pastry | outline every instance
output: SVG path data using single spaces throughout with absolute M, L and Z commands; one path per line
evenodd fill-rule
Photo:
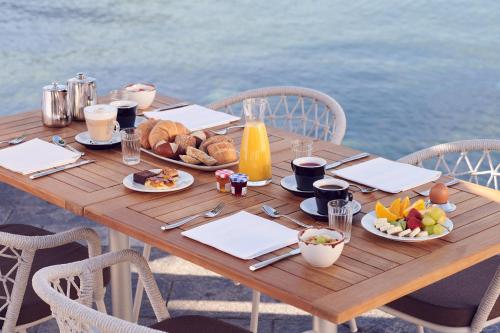
M 187 147 L 196 147 L 196 143 L 197 139 L 192 135 L 187 135 L 183 134 L 181 135 L 177 135 L 174 142 L 179 146 L 179 154 L 185 155 L 186 153 Z
M 176 136 L 182 134 L 187 134 L 189 132 L 185 126 L 180 123 L 167 120 L 162 120 L 157 123 L 150 132 L 149 135 L 148 140 L 151 147 L 155 147 L 155 146 L 160 140 L 164 140 L 168 142 L 173 142 Z
M 204 152 L 207 152 L 207 147 L 212 144 L 220 142 L 227 142 L 232 143 L 234 142 L 232 138 L 228 136 L 224 135 L 218 135 L 209 138 L 202 142 L 202 143 L 199 148 L 201 150 Z
M 164 167 L 166 168 L 163 168 L 160 174 L 163 178 L 171 180 L 176 180 L 179 176 L 178 172 L 176 169 L 168 167 Z
M 159 174 L 148 170 L 144 170 L 133 174 L 133 181 L 140 184 L 144 185 L 146 182 L 148 178 L 153 177 L 158 175 Z
M 198 130 L 200 131 L 191 132 L 191 134 L 194 138 L 195 136 L 196 144 L 195 148 L 198 148 L 201 144 L 201 143 L 207 139 L 207 136 L 205 131 Z
M 196 159 L 200 161 L 204 164 L 209 166 L 217 164 L 217 160 L 204 152 L 200 150 L 193 147 L 188 147 L 187 150 L 187 155 Z
M 178 149 L 178 145 L 172 142 L 168 142 L 164 140 L 160 140 L 153 148 L 154 152 L 164 157 L 172 159 L 176 159 L 179 155 Z
M 179 156 L 182 161 L 186 163 L 195 165 L 200 164 L 201 164 L 201 161 L 191 156 L 185 155 L 181 155 Z
M 152 177 L 147 179 L 145 185 L 146 188 L 155 189 L 164 189 L 169 188 L 175 185 L 175 181 L 168 179 L 164 179 L 166 178 L 159 176 L 155 176 L 157 177 Z
M 218 164 L 224 164 L 233 162 L 237 160 L 238 156 L 235 148 L 233 142 L 217 142 L 219 143 L 214 143 L 208 146 L 208 152 L 210 156 L 217 160 Z
M 147 119 L 149 120 L 143 122 L 137 126 L 140 132 L 140 138 L 141 146 L 146 149 L 150 149 L 152 147 L 151 146 L 149 142 L 149 135 L 154 126 L 158 123 L 158 120 L 154 119 Z

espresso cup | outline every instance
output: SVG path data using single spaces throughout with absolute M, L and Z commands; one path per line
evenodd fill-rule
M 136 113 L 138 103 L 134 101 L 124 100 L 117 100 L 110 103 L 110 105 L 117 107 L 117 115 L 116 119 L 119 124 L 121 129 L 130 128 L 135 127 Z
M 313 191 L 313 183 L 318 180 L 323 179 L 325 174 L 325 166 L 327 162 L 323 159 L 318 157 L 303 157 L 294 159 L 291 163 L 291 166 L 294 173 L 297 185 L 297 189 L 304 191 Z
M 90 138 L 97 143 L 106 143 L 111 141 L 114 133 L 119 133 L 120 129 L 120 124 L 116 121 L 117 113 L 117 109 L 115 106 L 104 104 L 95 104 L 97 105 L 88 106 L 84 108 L 85 119 Z
M 316 201 L 318 213 L 322 215 L 328 215 L 328 202 L 332 200 L 341 199 L 351 201 L 353 200 L 353 195 L 349 191 L 349 183 L 343 180 L 331 178 L 314 181 L 313 187 L 314 189 L 314 194 Z

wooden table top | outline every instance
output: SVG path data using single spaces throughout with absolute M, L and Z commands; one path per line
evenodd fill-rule
M 400 243 L 380 238 L 365 231 L 359 224 L 362 216 L 373 209 L 376 199 L 386 204 L 400 196 L 409 195 L 413 200 L 419 196 L 413 190 L 395 195 L 379 191 L 370 194 L 354 193 L 354 198 L 362 204 L 362 212 L 355 216 L 351 240 L 334 266 L 324 269 L 312 268 L 298 255 L 255 272 L 249 270 L 248 265 L 291 250 L 286 248 L 253 260 L 241 260 L 180 235 L 182 231 L 213 220 L 199 218 L 177 229 L 162 233 L 159 226 L 211 208 L 221 201 L 227 203 L 220 217 L 242 210 L 262 215 L 260 206 L 265 203 L 307 223 L 322 225 L 299 210 L 301 199 L 282 189 L 279 184 L 282 177 L 290 174 L 290 138 L 298 136 L 289 132 L 268 127 L 273 161 L 273 182 L 268 186 L 249 188 L 247 197 L 239 198 L 216 191 L 213 173 L 181 168 L 196 177 L 193 186 L 181 192 L 157 194 L 132 192 L 121 185 L 123 177 L 132 172 L 161 166 L 167 163 L 142 153 L 142 162 L 135 166 L 122 165 L 120 151 L 85 151 L 88 157 L 98 162 L 35 180 L 0 168 L 0 180 L 73 212 L 81 215 L 213 271 L 334 323 L 342 323 L 364 312 L 382 305 L 500 253 L 500 195 L 497 191 L 463 181 L 450 189 L 450 200 L 457 205 L 457 210 L 449 215 L 456 225 L 452 233 L 440 239 L 417 243 Z M 39 110 L 0 118 L 0 141 L 24 133 L 30 138 L 39 137 L 47 140 L 54 134 L 60 135 L 69 142 L 74 142 L 73 136 L 85 128 L 84 124 L 75 122 L 63 129 L 51 129 L 41 126 Z M 353 149 L 317 140 L 314 146 L 314 154 L 332 162 L 359 152 Z M 169 104 L 176 100 L 159 96 L 153 107 Z M 230 134 L 239 144 L 243 131 L 236 131 Z M 275 220 L 291 228 L 299 228 L 285 219 Z M 75 143 L 75 147 L 82 150 L 86 149 Z

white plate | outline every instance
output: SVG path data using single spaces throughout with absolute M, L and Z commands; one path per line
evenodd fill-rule
M 376 217 L 374 210 L 364 216 L 361 221 L 361 223 L 364 229 L 371 233 L 384 238 L 397 241 L 406 242 L 418 242 L 435 239 L 445 236 L 451 232 L 453 228 L 453 223 L 450 219 L 446 219 L 444 226 L 448 228 L 445 232 L 439 235 L 433 235 L 425 237 L 412 237 L 414 238 L 406 237 L 400 237 L 396 235 L 390 235 L 375 228 L 374 224 Z
M 142 192 L 156 193 L 165 192 L 169 192 L 178 191 L 188 187 L 195 181 L 192 175 L 184 171 L 178 170 L 179 177 L 174 186 L 162 189 L 154 189 L 148 188 L 144 185 L 137 183 L 133 181 L 133 174 L 130 174 L 123 179 L 123 185 L 128 188 L 135 191 Z M 162 169 L 151 169 L 150 171 L 158 173 Z
M 225 164 L 209 166 L 203 165 L 197 165 L 186 163 L 181 160 L 177 160 L 164 157 L 160 155 L 156 154 L 150 150 L 145 149 L 141 147 L 141 151 L 155 157 L 168 162 L 180 165 L 186 167 L 198 170 L 207 171 L 216 171 L 216 170 L 228 168 L 236 165 L 240 162 L 238 160 L 234 162 Z

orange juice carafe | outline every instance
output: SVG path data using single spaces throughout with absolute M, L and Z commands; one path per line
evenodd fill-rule
M 248 186 L 262 186 L 271 182 L 272 174 L 271 155 L 269 141 L 266 128 L 264 121 L 266 106 L 266 99 L 247 99 L 243 101 L 243 109 L 246 121 L 240 151 L 239 172 L 248 175 Z

